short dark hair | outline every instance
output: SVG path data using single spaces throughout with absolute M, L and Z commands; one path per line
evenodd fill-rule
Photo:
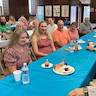
M 70 26 L 75 25 L 77 28 L 77 22 L 72 22 L 70 25 Z

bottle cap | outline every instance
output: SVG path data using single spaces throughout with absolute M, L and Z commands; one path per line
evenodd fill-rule
M 45 60 L 48 62 L 48 59 Z
M 28 63 L 23 63 L 24 66 L 28 65 L 26 64 Z

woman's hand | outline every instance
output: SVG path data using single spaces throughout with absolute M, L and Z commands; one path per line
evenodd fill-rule
M 83 88 L 77 88 L 73 90 L 69 93 L 69 95 L 67 96 L 84 96 Z

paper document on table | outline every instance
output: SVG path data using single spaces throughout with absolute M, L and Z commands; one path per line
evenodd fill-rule
M 88 96 L 96 96 L 96 87 L 90 86 L 86 87 L 88 88 Z

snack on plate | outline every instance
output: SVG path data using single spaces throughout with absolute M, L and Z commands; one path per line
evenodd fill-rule
M 47 69 L 53 67 L 53 64 L 48 61 L 48 60 L 47 58 L 45 62 L 41 64 L 41 67 Z
M 74 67 L 73 67 L 69 65 L 66 65 L 59 64 L 55 65 L 55 67 L 53 68 L 53 72 L 55 72 L 57 74 L 64 75 L 68 75 L 74 73 L 75 70 Z
M 89 45 L 88 44 L 87 49 L 91 51 L 96 51 L 96 43 L 91 44 L 93 45 Z
M 65 67 L 67 68 L 64 68 L 65 71 L 69 71 L 69 68 Z
M 55 70 L 59 72 L 60 72 L 63 65 L 61 64 L 56 64 L 55 66 Z
M 63 65 L 62 71 L 63 73 L 70 72 L 72 71 L 72 67 L 68 65 L 64 66 Z
M 45 63 L 45 67 L 49 67 L 49 62 L 47 60 Z

